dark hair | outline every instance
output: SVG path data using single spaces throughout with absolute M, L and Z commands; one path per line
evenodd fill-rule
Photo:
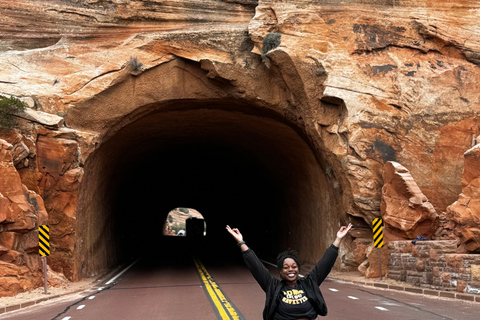
M 287 251 L 281 252 L 277 257 L 277 266 L 280 271 L 283 268 L 283 264 L 285 259 L 290 258 L 294 260 L 300 270 L 300 265 L 298 261 L 298 258 L 296 252 L 289 250 Z

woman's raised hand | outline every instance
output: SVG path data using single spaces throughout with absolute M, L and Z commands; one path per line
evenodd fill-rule
M 352 225 L 350 222 L 348 226 L 342 226 L 338 232 L 337 233 L 337 237 L 341 239 L 342 238 L 347 234 L 350 229 L 351 229 Z
M 236 228 L 231 229 L 229 225 L 227 225 L 226 228 L 229 233 L 234 237 L 238 244 L 239 243 L 243 241 L 243 237 L 239 230 Z

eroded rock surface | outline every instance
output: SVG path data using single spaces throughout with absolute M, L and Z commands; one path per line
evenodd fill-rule
M 438 215 L 433 206 L 419 188 L 408 169 L 398 163 L 389 161 L 385 164 L 384 177 L 384 185 L 382 191 L 382 203 L 381 207 L 382 217 L 385 225 L 384 229 L 384 236 L 385 242 L 393 240 L 413 240 L 419 235 L 431 239 L 438 227 Z
M 37 121 L 28 120 L 18 124 L 24 129 L 22 134 L 17 130 L 2 130 L 2 136 L 10 142 L 1 139 L 0 174 L 0 246 L 0 261 L 13 265 L 8 267 L 5 264 L 4 277 L 0 281 L 6 281 L 4 285 L 0 284 L 1 289 L 0 296 L 11 295 L 43 285 L 41 263 L 38 251 L 38 226 L 45 224 L 50 225 L 51 255 L 48 259 L 52 272 L 60 272 L 72 280 L 78 279 L 78 272 L 74 267 L 73 251 L 75 244 L 76 212 L 78 187 L 84 171 L 79 165 L 82 161 L 82 156 L 79 152 L 79 144 L 83 147 L 84 154 L 89 155 L 91 135 L 84 133 L 79 135 L 74 130 L 61 129 L 57 131 L 46 128 Z M 18 277 L 12 279 L 8 272 L 18 272 Z
M 457 201 L 447 208 L 446 212 L 447 220 L 453 223 L 454 234 L 459 240 L 461 245 L 460 252 L 480 253 L 480 144 L 476 145 L 465 153 L 465 167 L 462 182 L 462 192 Z
M 42 198 L 34 192 L 27 189 L 22 183 L 19 175 L 13 163 L 13 145 L 4 140 L 0 139 L 0 242 L 1 246 L 0 255 L 0 296 L 9 296 L 38 286 L 42 283 L 41 274 L 41 263 L 38 253 L 38 232 L 35 226 L 46 223 L 47 219 L 47 212 L 44 207 Z

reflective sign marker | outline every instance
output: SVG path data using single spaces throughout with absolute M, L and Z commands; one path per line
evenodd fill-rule
M 382 248 L 384 244 L 383 239 L 383 220 L 380 218 L 375 218 L 372 223 L 373 227 L 374 241 L 374 246 L 377 248 Z
M 41 225 L 38 230 L 39 232 L 39 252 L 40 256 L 49 256 L 50 254 L 50 246 L 49 233 L 49 229 L 48 225 Z
M 379 277 L 381 281 L 382 279 L 381 256 L 380 248 L 382 248 L 384 244 L 383 237 L 383 220 L 380 218 L 375 218 L 372 223 L 373 227 L 373 231 L 374 245 L 377 249 L 378 258 L 379 264 Z

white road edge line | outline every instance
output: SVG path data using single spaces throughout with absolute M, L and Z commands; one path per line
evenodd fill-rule
M 95 298 L 95 296 L 91 296 L 87 299 L 91 300 Z
M 277 265 L 274 264 L 269 262 L 262 259 L 259 260 L 264 263 L 277 268 Z
M 67 317 L 62 318 L 62 320 L 67 320 L 71 319 L 71 316 L 67 316 Z
M 77 310 L 80 310 L 84 308 L 85 306 L 86 305 L 81 305 L 77 307 Z
M 387 309 L 382 307 L 376 306 L 375 308 L 382 311 L 390 311 Z
M 138 259 L 132 263 L 118 274 L 107 282 L 106 281 L 106 285 L 108 285 L 114 281 L 124 273 L 136 263 L 141 259 Z

